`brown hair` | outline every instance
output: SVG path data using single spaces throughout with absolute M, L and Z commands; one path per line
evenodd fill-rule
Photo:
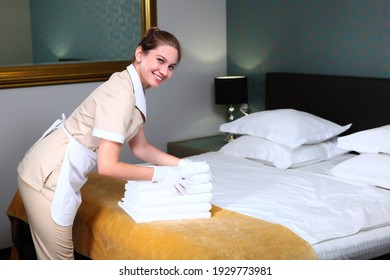
M 151 27 L 147 32 L 138 45 L 139 46 L 141 46 L 143 51 L 147 53 L 147 52 L 156 48 L 159 46 L 164 45 L 168 45 L 174 48 L 178 51 L 178 58 L 177 63 L 178 65 L 181 59 L 181 47 L 179 42 L 177 38 L 172 34 L 166 31 L 161 30 L 157 27 Z M 134 58 L 130 61 L 134 63 Z

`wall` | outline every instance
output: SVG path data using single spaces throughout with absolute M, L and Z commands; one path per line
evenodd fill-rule
M 213 94 L 213 77 L 226 74 L 226 5 L 225 0 L 196 0 L 159 0 L 157 8 L 159 26 L 174 33 L 181 41 L 183 49 L 183 58 L 172 79 L 159 88 L 147 91 L 146 95 L 148 106 L 148 122 L 145 129 L 150 142 L 160 148 L 166 151 L 166 142 L 201 136 L 216 134 L 219 126 L 225 119 L 224 109 L 214 105 Z M 0 248 L 11 246 L 10 225 L 5 212 L 17 188 L 16 181 L 16 167 L 24 153 L 43 132 L 62 112 L 69 115 L 72 111 L 99 83 L 80 84 L 10 89 L 0 90 L 0 129 L 1 133 L 0 150 L 0 176 L 2 180 L 0 190 Z M 132 162 L 137 162 L 125 148 L 122 159 Z
M 383 0 L 374 0 L 370 1 L 360 0 L 330 0 L 324 1 L 302 0 L 245 0 L 239 1 L 227 0 L 227 47 L 228 57 L 227 62 L 228 74 L 246 74 L 249 78 L 249 92 L 252 108 L 258 110 L 263 108 L 264 82 L 264 73 L 272 71 L 284 71 L 308 73 L 331 74 L 365 76 L 390 77 L 390 2 Z

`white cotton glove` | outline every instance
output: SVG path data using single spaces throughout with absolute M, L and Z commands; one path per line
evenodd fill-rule
M 173 186 L 177 183 L 180 178 L 180 174 L 178 169 L 174 167 L 164 166 L 153 166 L 154 172 L 153 177 L 151 181 L 154 182 L 160 183 L 169 187 Z
M 178 168 L 174 167 L 164 166 L 153 166 L 154 172 L 153 177 L 151 181 L 154 183 L 159 183 L 163 185 L 164 187 L 169 188 L 176 188 L 180 195 L 186 193 L 184 192 L 182 187 L 179 183 L 180 178 L 180 174 Z
M 180 159 L 179 164 L 178 162 L 178 167 L 183 168 L 185 168 L 191 166 L 191 165 L 193 162 L 191 160 L 187 159 Z

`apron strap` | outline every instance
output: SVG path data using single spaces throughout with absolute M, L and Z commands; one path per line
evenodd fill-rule
M 64 114 L 62 114 L 62 119 L 57 119 L 42 135 L 30 148 L 27 152 L 27 153 L 38 143 L 49 134 L 55 130 L 63 126 L 66 119 Z

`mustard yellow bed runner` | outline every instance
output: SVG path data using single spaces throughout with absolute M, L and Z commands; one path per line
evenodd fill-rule
M 173 221 L 166 221 L 138 224 L 118 206 L 118 201 L 123 197 L 125 182 L 107 178 L 91 173 L 88 181 L 82 189 L 82 195 L 83 201 L 77 214 L 73 229 L 75 250 L 79 253 L 94 259 L 171 260 L 201 260 L 214 259 L 261 260 L 317 259 L 315 252 L 309 244 L 286 227 L 229 211 L 213 206 L 211 211 L 212 217 L 208 219 L 197 219 Z M 18 193 L 17 192 L 7 212 L 8 215 L 28 222 Z

